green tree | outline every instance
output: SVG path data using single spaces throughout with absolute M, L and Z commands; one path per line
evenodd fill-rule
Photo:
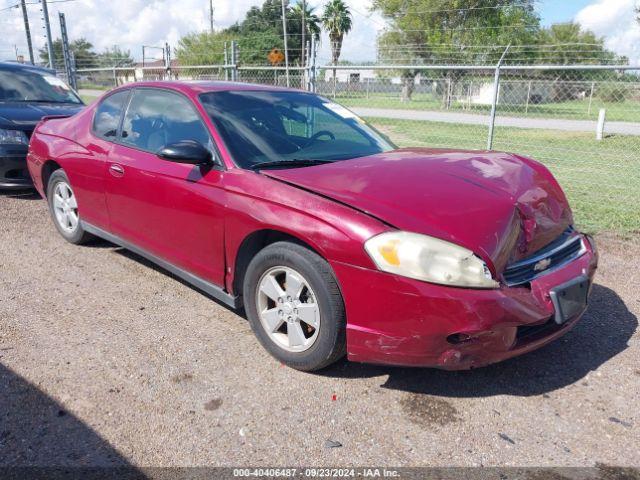
M 281 0 L 265 0 L 261 7 L 255 6 L 249 9 L 243 21 L 228 28 L 226 32 L 235 37 L 238 42 L 240 53 L 240 62 L 247 64 L 268 64 L 268 53 L 275 48 L 283 50 L 284 46 Z M 285 10 L 287 18 L 287 43 L 289 64 L 300 63 L 302 49 L 300 36 L 301 20 L 294 16 L 287 0 L 285 4 Z
M 495 64 L 502 54 L 506 45 L 527 45 L 535 43 L 539 30 L 539 18 L 534 9 L 534 0 L 373 0 L 372 10 L 379 12 L 388 22 L 390 28 L 378 39 L 380 61 L 414 64 Z M 419 70 L 403 72 L 403 99 L 410 100 L 415 76 Z M 442 72 L 448 79 L 448 86 L 453 81 L 452 72 Z M 531 52 L 524 50 L 520 56 L 532 56 Z
M 313 38 L 316 42 L 320 42 L 321 30 L 321 20 L 315 12 L 315 9 L 306 4 L 303 9 L 303 4 L 301 1 L 292 7 L 288 16 L 288 23 L 294 27 L 299 24 L 301 31 L 304 23 L 304 35 L 300 34 L 301 41 L 300 42 L 303 49 L 300 62 L 303 66 L 305 63 L 305 53 L 306 45 L 302 45 L 302 39 L 304 36 L 305 42 L 309 41 Z
M 587 30 L 583 30 L 578 23 L 560 23 L 541 30 L 539 37 L 539 45 L 536 62 L 544 64 L 576 65 L 587 64 L 628 64 L 628 58 L 617 54 L 605 48 L 604 39 Z M 625 86 L 618 83 L 623 78 L 615 71 L 594 71 L 582 70 L 570 73 L 572 79 L 577 81 L 598 80 L 598 87 L 597 94 L 606 101 L 620 101 L 627 97 Z M 553 79 L 551 96 L 556 101 L 563 101 L 572 99 L 572 89 L 568 88 L 561 80 L 567 78 L 567 72 L 555 71 L 551 70 L 547 72 L 539 72 L 538 76 Z
M 195 64 L 218 64 L 223 63 L 224 42 L 230 44 L 231 40 L 237 40 L 239 52 L 238 63 L 253 65 L 267 65 L 269 52 L 275 48 L 283 50 L 284 46 L 281 0 L 265 0 L 261 6 L 250 7 L 243 20 L 219 32 L 197 32 L 188 34 L 181 38 L 175 52 L 180 63 L 184 65 Z M 287 41 L 289 64 L 303 64 L 304 60 L 302 40 L 301 36 L 303 17 L 305 22 L 305 36 L 308 41 L 313 37 L 320 39 L 320 19 L 313 9 L 307 5 L 303 13 L 301 2 L 291 6 L 287 0 L 285 6 L 287 21 Z
M 322 20 L 323 25 L 329 36 L 332 56 L 332 64 L 335 65 L 338 63 L 341 52 L 344 36 L 349 33 L 352 28 L 352 18 L 350 10 L 343 0 L 329 0 L 329 2 L 325 5 Z M 333 70 L 334 89 L 336 80 L 336 69 Z
M 77 68 L 94 68 L 98 66 L 98 56 L 96 53 L 92 44 L 84 38 L 80 38 L 69 43 L 69 50 L 74 53 Z M 64 65 L 63 60 L 62 43 L 61 39 L 55 39 L 53 42 L 54 64 L 56 68 L 60 68 Z M 47 47 L 39 48 L 39 58 L 45 63 L 49 63 L 49 57 Z
M 617 62 L 620 58 L 614 52 L 607 50 L 604 46 L 604 39 L 596 36 L 592 31 L 582 30 L 580 25 L 576 23 L 558 23 L 540 31 L 539 38 L 540 47 L 537 54 L 539 62 L 544 63 L 568 65 L 575 64 L 603 64 Z
M 191 33 L 184 36 L 179 40 L 178 45 L 175 49 L 175 56 L 180 65 L 220 65 L 224 63 L 224 46 L 226 41 L 228 46 L 233 38 L 233 36 L 225 31 L 217 32 L 210 32 Z
M 107 48 L 101 53 L 97 55 L 98 64 L 102 67 L 123 67 L 132 66 L 134 62 L 129 50 L 123 50 L 115 44 L 114 46 Z

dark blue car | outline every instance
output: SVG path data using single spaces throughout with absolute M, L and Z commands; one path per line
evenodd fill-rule
M 42 117 L 50 115 L 60 115 L 69 116 L 75 114 L 84 107 L 83 102 L 72 89 L 56 76 L 54 71 L 30 65 L 0 62 L 0 189 L 17 189 L 31 187 L 31 181 L 26 164 L 29 139 L 37 123 Z

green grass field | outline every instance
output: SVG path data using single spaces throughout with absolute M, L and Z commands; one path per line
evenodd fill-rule
M 535 105 L 529 105 L 528 109 L 523 105 L 498 104 L 498 115 L 506 116 L 540 118 L 561 118 L 579 120 L 598 120 L 599 108 L 605 108 L 607 113 L 606 118 L 610 121 L 617 121 L 640 122 L 640 101 L 610 102 L 606 103 L 598 98 L 594 98 L 589 111 L 589 100 L 581 100 Z M 414 94 L 411 101 L 407 102 L 400 101 L 399 95 L 393 96 L 389 94 L 370 94 L 368 98 L 362 92 L 339 94 L 334 98 L 337 102 L 349 107 L 358 107 L 421 110 L 443 110 L 441 100 L 430 94 Z M 474 113 L 481 115 L 488 115 L 491 109 L 489 105 L 467 105 L 454 101 L 448 111 Z
M 601 142 L 596 141 L 592 134 L 511 128 L 497 128 L 495 138 L 494 149 L 514 152 L 536 159 L 546 165 L 558 179 L 570 200 L 578 226 L 588 232 L 594 232 L 607 230 L 622 233 L 640 233 L 640 137 L 620 136 L 610 137 Z M 387 135 L 400 146 L 421 146 L 475 149 L 486 149 L 486 127 L 481 126 L 375 118 L 369 118 L 370 123 Z

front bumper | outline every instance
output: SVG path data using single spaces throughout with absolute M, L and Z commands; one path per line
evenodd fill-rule
M 0 145 L 0 189 L 19 189 L 32 188 L 33 184 L 28 171 L 26 160 L 28 147 L 21 145 Z
M 560 337 L 574 326 L 584 310 L 560 326 L 553 321 L 554 309 L 550 294 L 551 289 L 581 275 L 587 276 L 592 282 L 597 265 L 597 254 L 591 242 L 585 237 L 586 252 L 581 256 L 557 269 L 535 279 L 525 286 L 511 287 L 504 286 L 495 290 L 476 290 L 441 286 L 340 263 L 331 263 L 341 285 L 347 313 L 347 350 L 349 360 L 370 363 L 433 367 L 455 370 L 474 368 L 498 362 L 536 349 Z M 467 334 L 473 339 L 460 343 L 452 343 L 451 335 Z

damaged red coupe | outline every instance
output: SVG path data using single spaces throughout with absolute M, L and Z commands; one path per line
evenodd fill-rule
M 463 369 L 486 365 L 536 349 L 566 333 L 584 313 L 598 258 L 592 239 L 574 229 L 571 210 L 557 181 L 542 164 L 517 155 L 497 152 L 398 148 L 353 113 L 323 97 L 303 92 L 244 84 L 155 82 L 123 86 L 104 95 L 98 102 L 69 118 L 44 118 L 31 137 L 28 167 L 39 193 L 47 199 L 55 227 L 66 240 L 79 245 L 95 235 L 136 252 L 229 306 L 243 307 L 258 339 L 273 356 L 293 368 L 316 371 L 343 357 L 362 362 Z

